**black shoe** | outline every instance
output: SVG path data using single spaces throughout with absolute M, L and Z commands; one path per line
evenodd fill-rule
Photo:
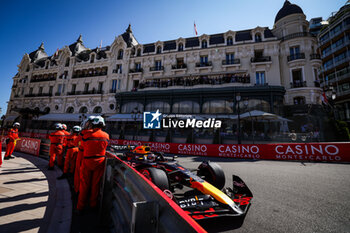
M 61 180 L 67 178 L 67 174 L 65 173 L 64 173 L 60 176 L 56 178 L 59 180 Z
M 9 157 L 4 157 L 4 160 L 9 160 L 11 158 Z
M 49 165 L 48 170 L 54 170 L 54 167 L 50 167 Z
M 12 159 L 17 158 L 14 156 L 10 155 L 9 158 Z

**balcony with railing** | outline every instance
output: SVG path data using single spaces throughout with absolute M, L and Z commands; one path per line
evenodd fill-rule
M 287 61 L 290 62 L 296 60 L 305 59 L 305 53 L 295 53 L 297 54 L 292 54 L 288 56 L 287 57 Z
M 260 57 L 252 57 L 251 59 L 251 63 L 266 63 L 266 62 L 270 63 L 271 61 L 271 56 L 262 56 Z
M 225 59 L 227 60 L 222 60 L 222 65 L 239 65 L 240 63 L 240 59 Z
M 101 76 L 105 76 L 107 75 L 107 71 L 103 72 L 90 73 L 84 74 L 75 74 L 71 77 L 74 79 L 81 78 L 92 77 Z
M 310 60 L 321 60 L 321 58 L 320 54 L 310 54 Z
M 143 68 L 136 68 L 138 69 L 134 68 L 136 69 L 131 69 L 130 68 L 129 73 L 142 73 L 143 72 Z
M 281 42 L 282 41 L 288 40 L 301 37 L 314 37 L 311 33 L 307 32 L 299 32 L 297 33 L 290 34 L 288 35 L 280 38 Z
M 55 76 L 45 77 L 37 76 L 33 76 L 30 80 L 31 83 L 38 82 L 51 81 L 55 81 L 56 79 L 56 77 Z
M 72 91 L 67 93 L 67 95 L 91 95 L 98 94 L 102 94 L 105 92 L 102 90 L 90 90 L 88 91 Z
M 306 81 L 300 82 L 302 81 L 296 80 L 295 81 L 290 83 L 292 89 L 293 88 L 298 88 L 307 87 L 307 85 Z
M 174 70 L 179 69 L 186 69 L 187 67 L 187 65 L 185 64 L 180 64 L 182 65 L 179 64 L 175 64 L 177 65 L 172 65 L 172 69 Z
M 149 70 L 151 72 L 160 72 L 164 71 L 164 66 L 153 66 L 155 67 L 150 67 Z
M 197 68 L 204 67 L 211 67 L 212 66 L 212 62 L 210 61 L 206 62 L 197 62 L 196 65 Z

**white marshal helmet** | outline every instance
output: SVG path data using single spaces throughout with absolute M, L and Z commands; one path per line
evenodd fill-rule
M 67 130 L 67 125 L 66 124 L 62 124 L 62 129 Z
M 105 126 L 105 122 L 103 117 L 101 116 L 90 116 L 88 119 L 89 123 L 90 121 L 92 125 L 96 126 L 100 126 L 104 127 Z
M 19 122 L 15 122 L 13 125 L 13 127 L 20 127 L 20 123 Z
M 80 132 L 81 131 L 81 127 L 79 126 L 75 126 L 71 129 L 73 129 L 73 132 Z
M 54 125 L 55 129 L 60 130 L 58 129 L 63 129 L 62 124 L 61 123 L 57 123 Z

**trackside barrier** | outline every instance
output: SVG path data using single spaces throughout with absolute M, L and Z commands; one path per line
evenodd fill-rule
M 138 172 L 130 166 L 118 158 L 113 159 L 107 159 L 105 173 L 104 185 L 101 191 L 103 195 L 100 214 L 100 219 L 105 219 L 108 214 L 113 224 L 113 232 L 131 232 L 133 233 L 148 232 L 207 232 L 199 225 L 174 202 L 168 197 L 150 181 L 146 179 Z
M 29 138 L 23 137 L 16 141 L 15 151 L 23 152 L 29 154 L 36 155 L 34 156 L 39 156 L 40 152 L 41 140 L 39 139 Z M 2 146 L 3 148 L 6 147 L 6 142 L 7 136 L 2 136 L 1 139 Z
M 110 140 L 110 144 L 123 145 L 141 145 L 147 143 L 153 151 L 161 151 L 167 153 L 186 155 L 191 155 L 234 158 L 241 159 L 270 160 L 285 160 L 331 162 L 350 162 L 350 142 L 338 143 L 289 143 L 267 144 L 196 144 L 174 143 L 164 143 L 139 141 L 121 140 Z

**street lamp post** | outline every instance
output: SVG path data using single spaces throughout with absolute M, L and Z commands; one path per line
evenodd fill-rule
M 238 133 L 237 138 L 238 144 L 241 144 L 241 136 L 240 121 L 240 106 L 239 101 L 240 103 L 241 99 L 240 93 L 237 93 L 236 96 L 237 111 L 238 117 Z
M 335 98 L 336 100 L 336 93 L 333 87 L 334 86 L 329 86 L 327 90 L 326 89 L 325 93 L 329 101 L 329 104 L 331 108 L 333 111 L 333 115 L 334 119 L 336 119 L 336 115 L 335 111 L 336 109 L 334 103 Z
M 136 129 L 135 131 L 138 131 L 138 128 L 136 124 L 136 120 L 140 117 L 138 116 L 142 113 L 136 108 L 134 108 L 132 112 L 132 117 L 134 120 L 134 124 Z M 133 134 L 133 142 L 135 139 L 135 132 Z
M 255 142 L 255 138 L 254 125 L 253 120 L 251 114 L 251 113 L 249 110 L 248 112 L 250 117 L 251 123 L 252 132 L 253 140 L 253 145 Z M 248 111 L 248 109 L 248 105 L 249 103 L 248 99 L 245 99 L 243 103 L 244 103 L 245 109 L 246 107 Z

